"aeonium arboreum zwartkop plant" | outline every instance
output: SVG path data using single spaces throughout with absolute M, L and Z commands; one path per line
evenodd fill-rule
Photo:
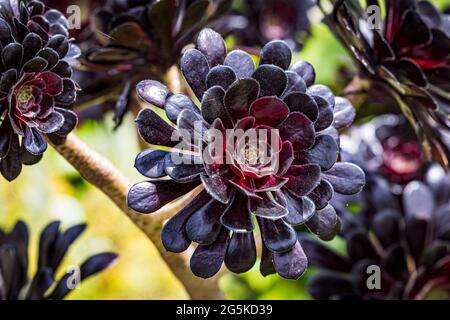
M 48 224 L 40 234 L 37 267 L 33 276 L 29 278 L 29 267 L 28 250 L 30 238 L 28 228 L 24 222 L 18 221 L 10 232 L 5 232 L 0 228 L 0 300 L 61 300 L 74 289 L 79 287 L 81 281 L 107 268 L 116 260 L 117 255 L 109 252 L 102 253 L 91 256 L 76 269 L 72 268 L 58 280 L 54 279 L 59 270 L 64 258 L 73 242 L 81 235 L 86 228 L 86 224 L 75 225 L 64 231 L 60 231 L 60 222 L 56 221 Z
M 449 16 L 440 12 L 429 1 L 403 0 L 367 1 L 367 7 L 384 5 L 386 16 L 379 27 L 376 22 L 382 16 L 369 18 L 366 9 L 361 6 L 359 0 L 332 0 L 334 10 L 326 17 L 326 22 L 359 63 L 361 77 L 369 81 L 374 92 L 382 93 L 371 98 L 382 99 L 385 92 L 394 98 L 424 144 L 424 150 L 443 165 L 448 167 L 450 156 L 450 125 L 449 121 L 450 103 L 450 96 L 448 92 L 450 88 L 450 31 Z M 383 10 L 379 9 L 374 13 L 380 15 Z
M 255 223 L 259 225 L 262 241 L 261 274 L 267 275 L 275 272 L 285 278 L 296 279 L 306 270 L 307 260 L 293 226 L 305 224 L 310 230 L 324 240 L 331 240 L 340 230 L 340 221 L 329 201 L 335 192 L 346 194 L 357 194 L 364 186 L 365 176 L 361 169 L 354 164 L 338 162 L 339 136 L 337 129 L 351 125 L 355 111 L 348 100 L 335 96 L 326 86 L 314 84 L 315 74 L 313 67 L 305 61 L 300 61 L 291 66 L 291 50 L 284 41 L 272 41 L 262 48 L 258 68 L 250 55 L 240 50 L 227 51 L 222 36 L 210 29 L 204 29 L 197 38 L 196 48 L 185 51 L 180 63 L 185 79 L 202 106 L 198 108 L 188 96 L 171 92 L 161 83 L 151 80 L 141 81 L 136 88 L 142 100 L 164 109 L 170 123 L 165 121 L 149 108 L 142 110 L 135 121 L 142 137 L 156 148 L 145 150 L 137 156 L 135 165 L 139 172 L 152 180 L 139 183 L 132 187 L 128 195 L 128 205 L 137 212 L 149 214 L 200 185 L 205 189 L 165 224 L 161 235 L 163 244 L 168 251 L 181 252 L 186 251 L 192 242 L 198 244 L 190 260 L 191 270 L 199 277 L 208 278 L 217 273 L 224 262 L 229 270 L 239 273 L 249 270 L 256 262 Z M 215 148 L 224 152 L 211 152 L 211 135 Z M 247 138 L 253 134 L 257 143 Z M 271 139 L 261 138 L 264 134 Z
M 309 292 L 316 299 L 401 300 L 450 299 L 450 191 L 449 176 L 438 165 L 431 166 L 422 180 L 410 181 L 399 195 L 390 191 L 389 182 L 375 173 L 368 174 L 367 187 L 356 197 L 344 196 L 337 199 L 336 209 L 343 221 L 343 231 L 341 235 L 346 245 L 346 254 L 343 255 L 306 236 L 301 237 L 312 266 L 321 270 L 312 277 L 309 286 Z M 378 280 L 372 281 L 369 277 L 374 274 Z M 380 270 L 376 275 L 373 270 Z
M 106 105 L 105 109 L 114 109 L 116 125 L 120 125 L 126 112 L 131 104 L 131 94 L 137 82 L 150 77 L 157 77 L 161 80 L 169 68 L 179 60 L 183 48 L 192 41 L 192 37 L 202 29 L 207 24 L 228 11 L 231 4 L 231 0 L 185 0 L 181 1 L 171 0 L 146 0 L 132 1 L 109 0 L 94 12 L 91 25 L 96 41 L 89 40 L 90 49 L 86 53 L 82 61 L 83 65 L 81 69 L 88 73 L 83 86 L 83 92 L 78 101 L 77 105 L 86 105 L 98 104 Z
M 302 46 L 301 40 L 305 39 L 307 34 L 309 33 L 310 23 L 308 15 L 310 9 L 316 5 L 316 0 L 246 0 L 241 2 L 237 8 L 214 24 L 217 28 L 226 32 L 231 32 L 236 40 L 237 44 L 248 47 L 257 46 L 261 47 L 272 40 L 283 40 L 294 50 L 299 50 Z
M 0 172 L 8 180 L 14 180 L 20 173 L 23 165 L 31 165 L 37 163 L 41 158 L 47 147 L 46 137 L 54 143 L 62 143 L 69 132 L 73 130 L 77 121 L 76 115 L 67 108 L 75 102 L 76 96 L 77 84 L 71 80 L 72 71 L 69 61 L 79 55 L 79 49 L 68 40 L 68 23 L 66 19 L 58 10 L 47 10 L 42 2 L 25 0 L 15 1 L 8 0 L 1 3 L 0 12 L 0 50 L 1 54 L 0 73 Z

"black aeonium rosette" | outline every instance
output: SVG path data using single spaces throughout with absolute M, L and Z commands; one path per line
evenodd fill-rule
M 358 193 L 364 185 L 364 172 L 353 164 L 336 162 L 339 153 L 337 128 L 348 126 L 354 118 L 354 110 L 347 100 L 336 96 L 325 86 L 314 85 L 315 75 L 313 67 L 303 60 L 291 66 L 291 51 L 285 42 L 279 41 L 270 42 L 262 49 L 257 69 L 250 54 L 240 50 L 233 50 L 227 54 L 223 38 L 211 29 L 204 29 L 197 38 L 196 48 L 186 51 L 181 60 L 181 69 L 188 83 L 201 104 L 199 109 L 187 95 L 173 93 L 160 83 L 149 79 L 138 84 L 137 91 L 142 99 L 165 110 L 167 117 L 173 124 L 167 123 L 150 109 L 141 110 L 136 121 L 141 136 L 156 148 L 143 151 L 136 159 L 136 169 L 151 180 L 137 184 L 129 190 L 128 205 L 140 213 L 152 213 L 171 201 L 202 185 L 204 189 L 187 205 L 167 222 L 162 231 L 162 241 L 168 251 L 183 252 L 194 242 L 198 245 L 191 259 L 191 269 L 197 276 L 208 278 L 217 273 L 224 261 L 229 270 L 239 273 L 249 270 L 256 262 L 255 221 L 259 226 L 262 237 L 262 257 L 260 269 L 263 276 L 276 272 L 284 278 L 297 279 L 307 268 L 307 259 L 292 226 L 305 224 L 314 233 L 324 240 L 330 240 L 340 230 L 340 221 L 329 201 L 335 192 L 350 194 Z M 263 129 L 276 137 L 269 142 L 269 156 L 277 165 L 271 166 L 264 162 L 258 148 L 243 139 L 231 140 L 227 133 L 240 131 L 260 134 Z M 215 129 L 215 138 L 220 138 L 226 154 L 204 154 L 206 131 Z M 185 156 L 194 160 L 183 164 L 176 163 L 180 145 L 173 137 L 181 137 Z M 169 151 L 156 146 L 172 147 Z
M 384 177 L 393 184 L 403 185 L 422 177 L 428 167 L 423 150 L 407 120 L 400 114 L 386 114 L 374 118 L 368 122 L 361 125 L 353 125 L 341 138 L 341 151 L 345 160 L 356 164 L 361 167 L 364 171 L 377 174 Z
M 104 109 L 115 109 L 115 119 L 117 126 L 121 123 L 130 103 L 130 95 L 137 82 L 152 77 L 160 77 L 173 65 L 177 63 L 185 46 L 190 43 L 193 36 L 197 33 L 209 22 L 227 12 L 227 8 L 231 5 L 231 0 L 163 0 L 159 1 L 153 0 L 110 0 L 96 10 L 92 18 L 91 28 L 98 42 L 85 56 L 85 70 L 89 72 L 83 87 L 84 92 L 80 97 L 79 104 L 85 104 L 91 101 L 96 102 L 100 101 Z
M 71 80 L 72 70 L 67 61 L 79 55 L 77 47 L 71 44 L 68 38 L 68 23 L 66 19 L 59 11 L 46 9 L 43 3 L 39 1 L 9 1 L 3 1 L 0 10 L 0 50 L 2 58 L 0 65 L 0 172 L 8 180 L 14 180 L 21 172 L 22 164 L 31 165 L 39 161 L 47 147 L 45 135 L 55 143 L 63 142 L 68 133 L 73 130 L 77 123 L 76 115 L 67 108 L 75 102 L 77 86 L 75 82 Z
M 431 167 L 423 181 L 411 181 L 404 189 L 400 196 L 389 191 L 389 183 L 380 176 L 373 175 L 368 177 L 366 188 L 356 199 L 342 197 L 339 211 L 344 226 L 342 235 L 346 244 L 346 254 L 342 255 L 310 238 L 301 237 L 311 265 L 321 270 L 311 279 L 309 290 L 314 299 L 358 299 L 395 300 L 450 299 L 450 192 L 449 175 L 444 173 L 437 164 Z M 376 283 L 369 278 L 375 271 L 368 271 L 370 266 L 379 267 L 379 287 L 369 287 L 367 283 Z M 350 208 L 360 208 L 355 211 Z
M 450 54 L 450 26 L 448 22 L 449 16 L 441 13 L 429 1 L 403 0 L 367 1 L 367 7 L 383 3 L 386 10 L 386 16 L 380 27 L 376 25 L 377 18 L 374 14 L 381 14 L 382 10 L 368 11 L 374 15 L 368 16 L 358 0 L 333 0 L 334 8 L 332 13 L 328 15 L 326 21 L 359 63 L 362 76 L 371 80 L 373 88 L 380 92 L 386 92 L 394 98 L 424 144 L 424 149 L 443 165 L 448 167 L 450 155 L 450 124 L 448 115 L 450 111 Z M 379 93 L 375 99 L 384 99 Z
M 117 254 L 107 252 L 94 255 L 83 262 L 79 268 L 79 272 L 72 270 L 64 274 L 59 280 L 54 279 L 61 264 L 70 247 L 86 228 L 86 224 L 75 225 L 64 231 L 60 231 L 60 222 L 56 221 L 47 225 L 40 235 L 37 267 L 33 276 L 29 279 L 29 260 L 28 256 L 29 236 L 28 228 L 24 222 L 18 221 L 12 230 L 8 233 L 0 229 L 0 300 L 41 300 L 45 299 L 56 300 L 61 300 L 80 284 L 76 281 L 81 281 L 105 269 L 117 259 Z
M 238 44 L 245 46 L 262 46 L 271 41 L 279 39 L 284 41 L 294 50 L 299 50 L 302 45 L 301 43 L 309 31 L 310 25 L 308 14 L 309 10 L 315 6 L 316 0 L 244 0 L 240 5 L 233 13 L 225 17 L 217 24 L 219 28 L 222 28 L 233 34 Z

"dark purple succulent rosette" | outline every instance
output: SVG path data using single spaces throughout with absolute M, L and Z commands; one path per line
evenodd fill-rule
M 184 47 L 189 44 L 193 36 L 209 23 L 228 11 L 232 0 L 190 0 L 186 1 L 166 0 L 108 0 L 105 4 L 97 8 L 92 19 L 92 30 L 97 43 L 90 43 L 90 47 L 83 60 L 84 68 L 93 74 L 86 76 L 94 78 L 83 84 L 83 91 L 80 96 L 81 101 L 107 101 L 101 106 L 105 110 L 115 110 L 115 120 L 117 127 L 121 124 L 124 116 L 129 109 L 131 89 L 140 81 L 152 77 L 160 77 L 172 66 L 178 62 Z
M 269 42 L 261 51 L 259 65 L 256 69 L 252 57 L 243 51 L 235 49 L 227 54 L 222 36 L 210 29 L 204 29 L 197 38 L 196 48 L 186 51 L 181 60 L 181 71 L 201 105 L 199 109 L 188 96 L 172 93 L 161 83 L 150 80 L 141 82 L 137 87 L 138 94 L 144 100 L 165 110 L 167 118 L 173 125 L 166 122 L 150 109 L 141 110 L 136 120 L 140 134 L 154 149 L 145 150 L 137 156 L 135 165 L 139 172 L 152 180 L 136 184 L 128 193 L 128 206 L 141 213 L 152 213 L 171 201 L 202 185 L 204 189 L 187 205 L 167 222 L 162 231 L 162 242 L 169 252 L 184 252 L 193 241 L 198 245 L 191 259 L 191 270 L 199 277 L 208 278 L 217 273 L 224 262 L 230 271 L 240 273 L 249 270 L 256 262 L 255 221 L 259 226 L 262 240 L 261 274 L 266 275 L 276 272 L 284 278 L 295 279 L 302 275 L 307 266 L 307 260 L 293 226 L 304 224 L 323 240 L 330 240 L 340 231 L 340 221 L 329 201 L 335 192 L 346 194 L 358 193 L 364 185 L 365 177 L 361 169 L 354 164 L 337 162 L 339 135 L 337 129 L 350 125 L 354 117 L 354 111 L 349 101 L 335 96 L 326 86 L 314 85 L 315 73 L 311 65 L 303 60 L 291 66 L 291 49 L 282 41 Z M 190 139 L 182 140 L 198 161 L 193 164 L 175 164 L 172 157 L 178 153 L 171 138 L 174 134 L 184 137 L 182 131 L 201 134 L 212 128 L 223 135 L 224 144 L 229 145 L 225 132 L 241 130 L 245 132 L 264 129 L 278 134 L 275 139 L 278 167 L 262 166 L 259 158 L 251 165 L 242 164 L 236 155 L 243 151 L 247 158 L 259 157 L 246 143 L 226 154 L 233 161 L 207 161 L 203 153 L 198 153 L 198 144 Z M 173 147 L 170 151 L 156 146 Z
M 0 276 L 2 280 L 0 284 L 0 300 L 63 300 L 75 287 L 70 288 L 69 283 L 73 276 L 73 271 L 68 272 L 59 279 L 55 279 L 59 268 L 70 247 L 86 229 L 86 225 L 82 224 L 73 226 L 64 231 L 60 231 L 60 221 L 55 221 L 47 225 L 40 235 L 37 267 L 34 275 L 30 278 L 28 277 L 29 267 L 28 250 L 30 237 L 27 225 L 23 221 L 18 221 L 10 232 L 5 232 L 0 228 Z M 88 257 L 79 267 L 79 281 L 83 280 L 102 271 L 111 265 L 118 258 L 115 253 L 105 252 Z
M 22 165 L 31 165 L 37 163 L 41 158 L 47 147 L 46 136 L 54 143 L 62 143 L 69 132 L 73 130 L 76 125 L 77 119 L 75 114 L 67 108 L 74 103 L 76 98 L 77 84 L 71 80 L 72 70 L 68 61 L 80 55 L 77 47 L 71 44 L 68 38 L 68 23 L 66 19 L 59 11 L 46 9 L 43 3 L 39 1 L 19 1 L 16 7 L 13 1 L 2 2 L 0 13 L 0 35 L 2 62 L 0 66 L 0 172 L 8 180 L 13 180 L 20 174 Z
M 359 166 L 366 172 L 373 173 L 384 177 L 393 184 L 403 185 L 417 179 L 421 179 L 428 166 L 425 154 L 420 143 L 417 140 L 414 132 L 405 118 L 400 114 L 386 114 L 375 118 L 365 124 L 351 127 L 345 134 L 341 136 L 341 148 L 342 158 Z
M 450 55 L 450 33 L 449 16 L 440 12 L 429 1 L 403 0 L 385 0 L 386 15 L 381 30 L 367 26 L 366 12 L 357 0 L 334 0 L 334 11 L 326 17 L 327 22 L 359 63 L 362 73 L 385 92 L 394 97 L 419 136 L 427 146 L 426 148 L 435 160 L 448 168 L 450 156 L 450 124 L 448 116 L 450 112 Z M 381 0 L 367 1 L 368 5 L 379 5 Z
M 302 46 L 302 41 L 309 31 L 310 25 L 308 14 L 309 10 L 315 6 L 316 0 L 244 0 L 242 5 L 228 16 L 224 17 L 216 24 L 218 28 L 231 33 L 236 39 L 239 44 L 245 46 L 262 46 L 271 41 L 280 39 L 284 41 L 294 50 L 299 50 Z
M 380 176 L 369 175 L 366 186 L 357 199 L 350 197 L 341 197 L 336 207 L 343 222 L 342 236 L 346 244 L 346 255 L 340 254 L 305 235 L 300 237 L 311 266 L 319 269 L 318 273 L 310 279 L 309 292 L 314 298 L 322 300 L 329 299 L 394 300 L 402 299 L 409 300 L 420 300 L 432 298 L 450 299 L 450 177 L 436 163 L 429 170 L 423 180 L 410 182 L 404 189 L 400 196 L 390 192 L 389 183 Z M 381 289 L 371 290 L 367 287 L 368 272 L 366 268 L 373 265 L 378 266 L 381 272 Z M 356 207 L 360 209 L 350 210 Z

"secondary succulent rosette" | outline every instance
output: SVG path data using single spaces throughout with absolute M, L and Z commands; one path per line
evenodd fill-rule
M 218 25 L 230 32 L 234 35 L 240 45 L 247 46 L 262 46 L 271 41 L 280 39 L 285 41 L 292 49 L 297 50 L 301 48 L 301 41 L 309 31 L 310 23 L 308 16 L 308 11 L 315 6 L 316 0 L 246 0 L 229 16 L 224 17 Z
M 0 10 L 0 35 L 2 62 L 0 66 L 0 172 L 8 180 L 14 180 L 21 172 L 22 164 L 29 165 L 34 164 L 40 160 L 47 147 L 46 136 L 55 143 L 63 142 L 68 133 L 76 126 L 76 115 L 66 108 L 75 102 L 77 86 L 71 79 L 72 71 L 68 61 L 78 55 L 77 47 L 71 44 L 68 38 L 67 25 L 67 20 L 59 11 L 46 9 L 43 3 L 39 1 L 9 1 L 3 1 Z
M 343 235 L 346 245 L 346 254 L 342 255 L 314 240 L 302 237 L 305 250 L 308 255 L 310 264 L 320 270 L 310 281 L 309 291 L 315 299 L 374 299 L 379 300 L 404 299 L 408 300 L 437 299 L 450 299 L 450 178 L 438 165 L 431 167 L 423 181 L 411 181 L 400 196 L 391 193 L 387 182 L 379 176 L 368 178 L 366 187 L 357 201 L 343 197 L 340 213 L 344 227 Z M 374 273 L 366 271 L 369 266 L 378 266 L 380 270 L 380 287 L 370 289 L 367 284 L 368 278 Z M 349 208 L 360 208 L 353 211 Z
M 85 69 L 94 73 L 94 80 L 86 82 L 83 88 L 85 92 L 80 98 L 80 103 L 84 104 L 90 101 L 105 103 L 109 106 L 103 108 L 115 110 L 115 118 L 117 126 L 121 123 L 124 115 L 128 109 L 130 101 L 130 94 L 138 81 L 152 77 L 160 77 L 173 65 L 177 63 L 181 55 L 182 50 L 205 25 L 220 15 L 226 13 L 227 9 L 231 4 L 231 0 L 185 0 L 181 1 L 171 0 L 145 0 L 133 1 L 109 0 L 97 10 L 92 18 L 91 27 L 99 44 L 86 54 Z
M 362 75 L 372 81 L 372 86 L 383 92 L 389 93 L 397 102 L 420 138 L 424 141 L 425 150 L 444 166 L 449 166 L 450 148 L 450 131 L 449 127 L 450 97 L 448 93 L 450 86 L 450 26 L 448 22 L 449 16 L 441 13 L 429 2 L 412 0 L 385 0 L 386 16 L 380 29 L 372 25 L 376 19 L 368 17 L 365 10 L 357 0 L 333 0 L 334 8 L 332 13 L 327 16 L 327 22 L 359 63 Z M 383 2 L 377 1 L 367 1 L 368 5 L 379 5 Z
M 297 279 L 307 268 L 307 259 L 292 226 L 305 224 L 314 233 L 324 240 L 330 240 L 340 230 L 340 221 L 329 201 L 335 192 L 350 194 L 358 193 L 364 185 L 365 176 L 361 169 L 353 164 L 337 162 L 339 150 L 337 128 L 348 126 L 354 118 L 354 110 L 347 100 L 335 96 L 327 87 L 314 84 L 315 76 L 314 69 L 309 63 L 301 61 L 291 66 L 291 51 L 286 43 L 279 41 L 270 42 L 263 48 L 256 68 L 251 56 L 240 50 L 227 51 L 222 37 L 210 29 L 204 29 L 197 39 L 196 48 L 186 51 L 181 60 L 181 69 L 190 87 L 201 103 L 201 109 L 186 95 L 172 93 L 161 83 L 149 80 L 140 83 L 136 89 L 142 99 L 165 110 L 167 117 L 173 124 L 167 123 L 149 108 L 142 110 L 136 120 L 140 134 L 154 149 L 145 150 L 137 156 L 135 165 L 139 172 L 152 180 L 136 184 L 129 192 L 128 203 L 131 208 L 142 213 L 151 213 L 202 184 L 204 189 L 187 205 L 167 222 L 162 231 L 162 240 L 166 249 L 172 252 L 184 252 L 193 241 L 198 244 L 191 258 L 191 269 L 195 275 L 205 278 L 211 277 L 218 272 L 223 262 L 231 272 L 241 273 L 249 270 L 256 262 L 255 224 L 259 224 L 262 240 L 261 274 L 266 275 L 276 272 L 284 278 Z M 272 161 L 263 161 L 263 156 L 253 144 L 247 144 L 247 140 L 230 138 L 227 133 L 254 132 L 259 135 L 263 129 L 276 138 L 264 142 L 269 146 L 268 158 Z M 204 141 L 212 129 L 226 153 L 205 153 L 209 144 Z M 189 162 L 174 161 L 180 156 L 180 144 Z M 172 137 L 182 137 L 181 144 Z M 163 150 L 159 146 L 171 147 Z
M 69 248 L 85 229 L 86 225 L 82 224 L 73 226 L 64 231 L 60 231 L 60 222 L 56 221 L 47 225 L 40 235 L 38 258 L 36 271 L 32 277 L 28 277 L 29 267 L 28 253 L 29 239 L 28 228 L 24 222 L 18 221 L 10 232 L 6 232 L 0 229 L 0 300 L 61 300 L 79 284 L 75 280 L 81 281 L 105 269 L 117 259 L 117 254 L 106 252 L 91 256 L 79 266 L 79 275 L 72 271 L 65 273 L 58 281 L 54 278 Z
M 384 176 L 390 183 L 403 185 L 415 179 L 420 179 L 425 171 L 427 166 L 425 155 L 420 144 L 417 140 L 414 132 L 407 121 L 402 115 L 390 114 L 379 116 L 364 124 L 351 127 L 341 138 L 341 147 L 344 159 L 360 166 L 364 171 Z

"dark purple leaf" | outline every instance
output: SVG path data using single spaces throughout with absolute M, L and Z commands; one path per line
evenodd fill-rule
M 226 48 L 225 43 L 220 34 L 209 28 L 204 28 L 199 34 L 197 40 L 196 47 L 199 51 L 203 53 L 207 60 L 210 67 L 211 68 L 223 63 L 226 55 Z
M 220 221 L 222 225 L 231 231 L 236 232 L 251 232 L 254 228 L 252 220 L 251 214 L 248 210 L 247 202 L 247 198 L 239 192 L 237 192 L 232 202 L 220 218 Z
M 180 211 L 171 218 L 169 220 L 163 227 L 161 234 L 161 239 L 165 249 L 171 252 L 179 253 L 185 251 L 189 247 L 191 240 L 187 236 L 185 228 L 186 223 L 190 216 L 205 205 L 211 200 L 211 198 L 206 191 L 202 191 L 188 204 Z
M 309 220 L 306 224 L 309 229 L 321 239 L 325 241 L 330 241 L 340 232 L 341 228 L 341 223 L 339 218 L 336 213 L 335 209 L 331 205 L 327 205 L 324 209 L 315 211 L 316 212 Z
M 289 178 L 289 180 L 285 187 L 296 196 L 299 197 L 305 196 L 315 189 L 320 183 L 320 177 L 321 171 L 319 166 L 314 164 L 306 164 L 308 165 L 295 166 L 291 166 L 290 168 L 284 176 L 284 177 Z
M 322 170 L 329 170 L 336 163 L 339 153 L 339 149 L 333 137 L 326 135 L 322 135 L 317 137 L 315 144 L 312 148 L 303 152 L 300 157 L 303 163 L 318 164 Z
M 215 200 L 211 199 L 208 203 L 201 207 L 193 213 L 187 221 L 186 226 L 186 233 L 189 239 L 201 245 L 209 245 L 213 243 L 217 238 L 221 229 L 221 226 L 219 222 L 220 217 L 225 209 L 226 209 L 226 205 Z
M 298 74 L 293 71 L 286 71 L 287 79 L 288 79 L 287 86 L 283 94 L 283 97 L 295 92 L 306 93 L 307 88 L 305 83 L 303 79 Z
M 309 63 L 305 61 L 298 61 L 289 69 L 295 72 L 302 77 L 308 87 L 312 86 L 314 84 L 316 75 L 313 66 Z
M 276 271 L 273 264 L 273 254 L 262 242 L 262 250 L 260 266 L 260 273 L 265 277 L 272 274 L 276 273 Z
M 20 174 L 22 169 L 22 165 L 20 157 L 20 149 L 19 140 L 16 135 L 12 135 L 11 137 L 9 150 L 6 156 L 0 160 L 0 171 L 3 176 L 6 180 L 11 181 L 17 178 Z
M 284 194 L 286 199 L 286 207 L 289 212 L 289 214 L 284 218 L 287 223 L 291 225 L 302 225 L 308 221 L 312 216 L 315 212 L 316 208 L 314 203 L 307 197 L 296 197 L 285 190 Z
M 262 49 L 260 55 L 260 65 L 268 64 L 269 65 L 275 65 L 285 70 L 289 68 L 291 62 L 292 54 L 291 50 L 285 41 L 275 40 L 266 44 Z
M 253 73 L 252 77 L 259 82 L 260 88 L 259 97 L 268 96 L 276 96 L 280 97 L 286 89 L 287 83 L 287 76 L 284 71 L 284 70 L 279 67 L 272 65 L 260 65 Z
M 309 198 L 313 201 L 315 205 L 317 210 L 320 210 L 324 208 L 328 205 L 328 202 L 332 199 L 334 192 L 333 188 L 331 184 L 325 180 L 321 180 L 320 184 L 310 193 L 308 194 L 308 198 Z
M 237 78 L 235 73 L 231 67 L 221 65 L 215 67 L 211 69 L 207 75 L 206 82 L 207 89 L 215 86 L 219 86 L 226 90 L 230 87 L 231 84 L 235 82 Z
M 137 125 L 140 134 L 145 141 L 150 144 L 166 146 L 172 146 L 176 145 L 176 141 L 172 141 L 172 136 L 174 132 L 174 128 L 167 123 L 158 116 L 155 112 L 147 108 L 140 111 L 135 121 Z
M 208 62 L 205 56 L 199 51 L 195 49 L 191 49 L 185 52 L 180 62 L 182 72 L 186 80 L 190 86 L 197 98 L 201 101 L 204 93 L 207 89 L 206 82 L 206 78 L 208 73 L 210 69 Z
M 249 111 L 250 105 L 255 101 L 258 96 L 259 92 L 259 86 L 258 82 L 253 79 L 248 78 L 236 81 L 226 92 L 224 99 L 224 104 L 226 108 L 228 113 L 231 117 L 233 121 L 240 119 L 247 116 Z
M 254 214 L 259 217 L 266 219 L 280 219 L 284 217 L 288 214 L 288 210 L 281 204 L 277 201 L 270 191 L 265 193 L 258 194 L 262 199 L 251 199 L 251 209 Z
M 243 79 L 250 78 L 254 71 L 255 67 L 253 60 L 249 54 L 241 50 L 233 50 L 225 57 L 224 65 L 228 66 L 232 68 L 239 79 Z
M 64 124 L 65 120 L 64 116 L 60 113 L 56 111 L 53 111 L 47 118 L 43 119 L 36 119 L 34 120 L 37 125 L 37 128 L 42 132 L 47 134 L 56 132 L 62 128 Z
M 316 85 L 310 86 L 307 91 L 308 94 L 314 96 L 318 96 L 326 100 L 331 108 L 334 108 L 335 104 L 335 97 L 332 91 L 327 87 L 323 85 L 318 84 Z
M 350 101 L 344 98 L 340 97 L 336 97 L 335 100 L 334 117 L 334 121 L 333 126 L 338 129 L 349 127 L 353 122 L 356 116 L 356 112 L 352 105 Z
M 168 97 L 164 106 L 166 114 L 168 118 L 172 123 L 176 124 L 179 115 L 182 111 L 186 109 L 191 111 L 197 114 L 200 114 L 200 110 L 188 96 L 181 94 L 175 94 Z
M 333 187 L 336 192 L 346 195 L 350 195 L 355 194 L 361 191 L 365 184 L 365 173 L 357 166 L 353 164 L 343 162 L 345 163 L 337 163 L 329 170 L 323 173 L 323 178 L 329 182 Z
M 273 258 L 274 265 L 275 269 L 280 276 L 286 279 L 296 280 L 305 272 L 308 265 L 308 261 L 303 249 L 297 240 L 295 244 L 289 251 L 283 252 L 275 252 Z
M 206 279 L 211 277 L 215 275 L 220 269 L 224 260 L 229 240 L 229 232 L 223 227 L 217 239 L 213 244 L 204 246 L 200 244 L 196 249 L 191 258 L 190 262 L 190 266 L 193 273 L 197 276 Z
M 288 118 L 280 125 L 279 130 L 282 140 L 287 140 L 291 142 L 295 150 L 300 150 L 307 149 L 313 146 L 315 139 L 315 132 L 313 122 L 309 119 L 303 114 L 299 112 L 294 112 L 289 114 Z
M 271 252 L 285 252 L 289 250 L 294 247 L 297 242 L 297 236 L 295 230 L 290 226 L 285 223 L 282 219 L 274 220 L 266 219 L 262 218 L 258 218 L 259 223 L 262 236 L 265 245 Z
M 225 258 L 225 264 L 230 271 L 236 273 L 244 273 L 252 268 L 256 261 L 256 247 L 254 239 L 253 232 L 248 233 L 233 233 L 230 241 L 228 246 Z
M 251 104 L 250 109 L 250 115 L 254 117 L 256 121 L 255 126 L 260 125 L 267 125 L 271 127 L 276 127 L 280 124 L 286 119 L 289 114 L 289 109 L 287 105 L 280 99 L 276 97 L 263 97 L 256 100 Z
M 164 170 L 165 163 L 164 158 L 170 153 L 166 151 L 147 149 L 138 154 L 135 161 L 135 167 L 138 171 L 140 173 L 145 176 L 149 178 L 158 178 L 162 177 L 166 174 Z
M 137 93 L 141 99 L 160 108 L 164 108 L 166 100 L 170 94 L 170 92 L 168 88 L 160 82 L 152 80 L 143 80 L 136 85 L 136 89 Z
M 22 142 L 24 146 L 31 154 L 36 155 L 40 155 L 44 153 L 47 148 L 47 143 L 43 136 L 42 136 L 36 128 L 31 128 L 27 126 L 25 129 L 25 137 L 23 138 L 23 142 Z
M 219 86 L 214 86 L 206 91 L 203 98 L 202 103 L 201 112 L 203 117 L 207 122 L 211 124 L 217 119 L 221 119 L 221 120 L 225 127 L 230 128 L 232 127 L 232 123 L 230 118 L 224 105 L 224 100 L 225 92 L 223 88 Z

